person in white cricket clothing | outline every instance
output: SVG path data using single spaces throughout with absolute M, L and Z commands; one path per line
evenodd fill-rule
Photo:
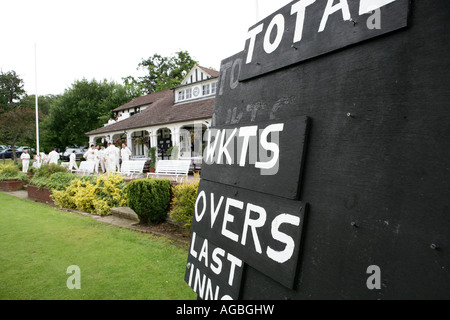
M 52 150 L 48 155 L 48 163 L 50 164 L 55 163 L 53 164 L 58 164 L 58 161 L 60 158 L 59 154 L 56 152 L 55 148 L 52 148 Z
M 94 168 L 95 173 L 99 174 L 98 173 L 98 167 L 97 163 L 98 157 L 98 152 L 94 145 L 92 144 L 90 149 L 89 147 L 88 151 L 84 154 L 84 158 L 88 161 L 91 161 L 95 163 L 96 164 Z
M 108 173 L 113 173 L 115 172 L 116 160 L 116 154 L 115 149 L 113 143 L 109 143 L 109 145 L 107 149 L 106 150 L 106 169 Z
M 75 167 L 75 170 L 78 170 L 78 167 L 76 161 L 76 151 L 74 150 L 72 154 L 69 157 L 69 170 L 71 170 L 72 171 Z
M 122 144 L 121 154 L 122 162 L 125 161 L 129 161 L 131 158 L 132 153 L 130 149 L 129 149 L 125 143 Z
M 30 156 L 27 149 L 24 149 L 24 151 L 21 155 L 22 165 L 22 171 L 25 173 L 27 173 L 29 168 Z
M 38 159 L 40 164 L 40 165 L 45 164 L 49 163 L 48 162 L 48 155 L 47 155 L 43 152 L 41 152 L 40 155 L 40 159 Z

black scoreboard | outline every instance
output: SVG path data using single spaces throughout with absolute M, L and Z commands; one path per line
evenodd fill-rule
M 450 28 L 450 6 L 447 0 L 301 0 L 293 1 L 249 29 L 245 50 L 222 61 L 212 127 L 205 135 L 204 161 L 192 226 L 192 239 L 188 257 L 185 280 L 201 299 L 379 299 L 450 298 Z

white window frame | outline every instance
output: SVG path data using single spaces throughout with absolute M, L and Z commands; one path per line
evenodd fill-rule
M 185 96 L 186 100 L 189 99 L 193 98 L 192 97 L 192 88 L 188 88 L 187 90 L 186 88 L 186 92 Z
M 179 92 L 178 90 L 178 101 L 186 100 L 185 99 L 185 92 L 184 90 L 180 90 Z
M 202 92 L 203 96 L 209 95 L 210 93 L 210 84 L 206 84 L 202 86 Z

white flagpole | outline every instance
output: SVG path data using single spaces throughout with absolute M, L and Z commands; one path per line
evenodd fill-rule
M 260 21 L 259 20 L 259 0 L 255 0 L 256 6 L 256 22 Z
M 39 140 L 39 127 L 38 108 L 38 99 L 37 78 L 37 53 L 36 42 L 35 45 L 35 91 L 36 89 L 35 96 L 35 101 L 36 121 L 36 148 L 38 165 L 39 167 L 41 163 L 40 159 Z

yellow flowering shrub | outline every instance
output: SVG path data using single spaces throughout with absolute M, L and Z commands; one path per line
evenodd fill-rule
M 172 188 L 173 196 L 172 205 L 172 209 L 169 214 L 174 221 L 179 224 L 183 226 L 187 229 L 190 229 L 195 208 L 195 204 L 199 185 L 199 180 L 191 182 L 180 184 L 175 186 Z
M 57 190 L 53 190 L 52 196 L 54 200 L 55 205 L 59 206 L 60 207 L 72 209 L 76 209 L 77 207 L 75 203 L 75 196 L 76 196 L 79 185 L 78 186 L 79 179 L 74 179 L 76 180 L 72 180 L 67 188 L 59 191 Z
M 124 206 L 127 204 L 127 197 L 125 191 L 126 183 L 120 174 L 110 174 L 106 176 L 98 176 L 97 178 L 87 177 L 80 178 L 72 181 L 68 187 L 62 191 L 54 191 L 53 195 L 55 204 L 61 207 L 77 209 L 86 212 L 104 216 L 111 214 L 110 208 Z
M 94 213 L 95 209 L 93 202 L 97 196 L 94 194 L 95 186 L 89 182 L 85 183 L 81 181 L 77 181 L 77 188 L 76 193 L 74 197 L 74 202 L 78 210 L 85 212 Z

